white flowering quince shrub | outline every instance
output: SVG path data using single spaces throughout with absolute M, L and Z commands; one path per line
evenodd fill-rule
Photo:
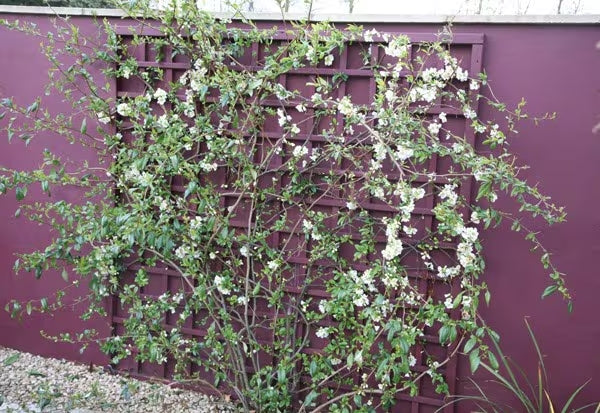
M 483 95 L 487 76 L 469 72 L 444 41 L 414 45 L 408 37 L 350 26 L 339 29 L 327 23 L 294 25 L 284 31 L 262 29 L 247 21 L 233 24 L 200 12 L 193 1 L 183 0 L 157 11 L 138 2 L 131 12 L 129 44 L 105 21 L 99 47 L 81 37 L 73 27 L 66 25 L 46 38 L 46 51 L 54 68 L 48 93 L 62 93 L 75 111 L 57 115 L 43 108 L 43 99 L 21 108 L 9 96 L 2 99 L 3 130 L 26 141 L 49 129 L 74 142 L 96 148 L 97 164 L 77 163 L 46 150 L 41 168 L 29 171 L 1 170 L 0 191 L 18 196 L 21 214 L 52 226 L 53 241 L 43 250 L 20 256 L 15 268 L 40 275 L 57 267 L 68 283 L 89 285 L 84 316 L 106 315 L 105 299 L 113 296 L 126 313 L 122 334 L 96 338 L 91 331 L 57 338 L 76 341 L 97 340 L 115 363 L 130 357 L 154 363 L 175 362 L 177 377 L 206 382 L 235 396 L 244 409 L 260 411 L 372 411 L 392 408 L 399 394 L 419 395 L 418 381 L 428 377 L 438 394 L 448 392 L 443 367 L 460 351 L 468 355 L 474 371 L 482 360 L 499 365 L 483 340 L 489 331 L 478 317 L 478 307 L 491 296 L 481 278 L 485 268 L 480 231 L 506 220 L 528 237 L 552 280 L 544 295 L 558 292 L 570 303 L 569 294 L 548 253 L 518 217 L 493 206 L 502 193 L 518 202 L 522 215 L 539 216 L 549 224 L 563 220 L 564 212 L 521 178 L 507 140 L 524 114 L 521 104 L 514 110 Z M 361 104 L 345 89 L 345 74 L 332 71 L 314 75 L 299 89 L 287 86 L 283 78 L 314 68 L 334 68 L 347 47 L 362 41 L 363 70 L 371 71 L 373 96 Z M 154 295 L 145 292 L 156 266 L 177 274 L 178 286 Z M 61 306 L 65 290 L 40 302 L 10 303 L 12 313 L 52 310 Z M 450 125 L 460 118 L 488 148 L 479 152 Z M 479 99 L 509 121 L 505 127 L 479 118 L 475 109 Z M 53 187 L 80 186 L 86 195 L 76 203 L 54 198 Z M 27 202 L 28 187 L 39 185 L 51 197 L 45 202 Z M 151 50 L 155 64 L 140 65 L 132 50 Z M 161 61 L 183 62 L 179 76 L 167 75 Z M 137 91 L 116 94 L 114 84 L 136 81 Z M 447 169 L 434 172 L 427 167 L 433 158 L 446 160 Z M 15 29 L 42 36 L 35 27 L 3 22 Z M 473 179 L 478 187 L 476 200 L 463 190 Z M 428 351 L 426 341 L 435 341 L 444 353 Z M 431 226 L 422 225 L 424 210 L 431 218 Z M 188 335 L 190 328 L 203 330 L 201 335 Z M 189 365 L 200 366 L 190 378 Z

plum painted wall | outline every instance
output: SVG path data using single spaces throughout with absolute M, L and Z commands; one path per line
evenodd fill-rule
M 514 105 L 524 96 L 529 113 L 557 112 L 557 119 L 539 124 L 524 123 L 510 145 L 522 163 L 532 166 L 526 174 L 531 183 L 540 182 L 541 190 L 567 209 L 567 222 L 551 228 L 543 228 L 539 222 L 530 222 L 531 227 L 541 229 L 540 238 L 554 255 L 558 267 L 564 272 L 574 298 L 574 311 L 570 314 L 558 297 L 539 299 L 548 279 L 536 256 L 528 252 L 529 245 L 520 236 L 503 227 L 485 232 L 482 236 L 487 264 L 485 279 L 492 293 L 491 306 L 481 310 L 488 323 L 500 333 L 505 352 L 534 377 L 537 368 L 534 350 L 523 321 L 527 316 L 544 353 L 552 391 L 556 399 L 564 401 L 577 385 L 592 379 L 579 398 L 580 405 L 600 399 L 600 323 L 597 318 L 600 313 L 600 215 L 595 211 L 600 200 L 600 134 L 593 135 L 591 128 L 600 121 L 600 50 L 595 49 L 600 37 L 600 25 L 591 24 L 454 24 L 453 32 L 483 34 L 483 65 L 495 94 L 501 100 Z M 17 204 L 12 195 L 0 198 L 0 308 L 11 298 L 26 299 L 40 297 L 65 284 L 59 274 L 47 274 L 38 282 L 29 274 L 14 275 L 12 268 L 16 253 L 29 251 L 44 245 L 49 236 L 45 228 L 13 217 Z M 80 310 L 76 307 L 53 315 L 36 315 L 20 321 L 11 320 L 5 311 L 0 311 L 0 345 L 49 356 L 63 357 L 87 363 L 106 363 L 105 359 L 94 347 L 80 355 L 79 346 L 53 343 L 41 337 L 38 330 L 54 333 L 93 327 L 107 335 L 110 330 L 110 321 L 97 319 L 86 325 L 77 317 Z M 39 40 L 0 28 L 0 97 L 13 96 L 20 103 L 30 102 L 39 95 L 47 79 L 48 65 L 39 50 Z M 0 136 L 0 166 L 22 168 L 35 165 L 40 161 L 39 152 L 47 146 L 74 158 L 93 157 L 90 152 L 67 144 L 53 136 L 47 136 L 31 144 L 31 150 L 25 152 L 23 142 L 7 142 L 6 136 Z M 436 24 L 370 23 L 364 26 L 395 32 L 435 33 L 442 27 Z M 50 29 L 50 17 L 37 15 L 4 15 L 0 14 L 0 18 L 19 18 L 37 23 L 43 30 Z M 468 391 L 468 362 L 458 360 L 458 390 Z M 55 196 L 75 201 L 79 195 L 74 189 L 56 190 Z M 91 18 L 73 17 L 84 32 L 92 30 Z M 63 102 L 46 100 L 53 108 L 66 110 Z M 482 104 L 480 114 L 485 119 L 490 119 L 491 113 Z M 515 206 L 501 200 L 508 209 Z

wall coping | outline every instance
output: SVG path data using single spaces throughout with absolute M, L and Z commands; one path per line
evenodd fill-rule
M 578 15 L 445 15 L 405 15 L 383 14 L 314 14 L 311 19 L 315 21 L 321 21 L 326 20 L 334 22 L 375 23 L 423 23 L 444 24 L 450 22 L 457 24 L 558 24 L 577 25 L 600 24 L 600 14 Z M 41 7 L 0 5 L 0 14 L 49 15 L 89 16 L 110 17 L 124 17 L 125 13 L 119 9 L 100 9 L 57 7 Z M 281 20 L 282 15 L 278 13 L 245 13 L 244 17 L 252 20 L 275 21 Z M 289 14 L 285 16 L 287 20 L 301 20 L 307 16 L 300 14 Z M 214 13 L 217 17 L 235 19 L 235 13 Z

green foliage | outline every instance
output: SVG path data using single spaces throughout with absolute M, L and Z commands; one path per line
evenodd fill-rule
M 42 48 L 53 65 L 46 93 L 59 93 L 74 109 L 66 113 L 53 113 L 39 102 L 21 107 L 6 97 L 0 110 L 8 137 L 17 136 L 27 143 L 49 129 L 72 143 L 93 148 L 99 156 L 95 164 L 64 159 L 64 155 L 44 151 L 41 168 L 25 171 L 1 169 L 1 192 L 14 194 L 21 204 L 20 215 L 50 226 L 54 239 L 45 249 L 20 256 L 14 267 L 41 277 L 50 269 L 57 269 L 68 286 L 88 285 L 84 318 L 105 314 L 104 301 L 112 295 L 126 311 L 123 336 L 96 337 L 115 363 L 133 355 L 140 361 L 163 363 L 173 360 L 181 379 L 192 362 L 214 377 L 213 386 L 234 392 L 246 410 L 287 411 L 297 399 L 299 411 L 373 411 L 376 407 L 391 408 L 398 393 L 418 394 L 418 380 L 429 375 L 438 393 L 448 392 L 441 370 L 465 340 L 472 368 L 499 364 L 482 339 L 489 330 L 478 322 L 477 310 L 482 295 L 489 302 L 486 284 L 479 281 L 485 264 L 477 225 L 487 228 L 507 219 L 531 241 L 551 275 L 551 285 L 544 295 L 557 293 L 570 303 L 564 280 L 533 233 L 516 217 L 493 207 L 500 192 L 519 203 L 522 215 L 537 216 L 551 224 L 564 220 L 564 211 L 521 178 L 507 142 L 518 121 L 527 117 L 521 104 L 513 111 L 477 92 L 486 85 L 485 75 L 468 74 L 443 42 L 412 44 L 409 38 L 351 26 L 342 31 L 327 23 L 290 25 L 284 42 L 275 44 L 276 31 L 261 29 L 246 21 L 241 29 L 198 10 L 195 1 L 178 1 L 153 8 L 141 1 L 131 6 L 132 40 L 130 45 L 105 21 L 97 38 L 83 39 L 76 26 L 60 20 L 55 32 L 45 35 L 29 24 L 3 22 L 12 29 L 47 38 Z M 347 46 L 360 40 L 371 45 L 363 49 L 364 67 L 374 78 L 373 102 L 359 105 L 343 92 L 345 76 L 313 76 L 310 96 L 281 86 L 281 77 L 318 65 L 330 68 Z M 494 152 L 477 153 L 463 135 L 452 132 L 448 116 L 465 116 L 468 124 Z M 167 268 L 177 275 L 177 285 L 158 297 L 146 294 L 153 267 Z M 59 290 L 53 300 L 6 305 L 14 315 L 59 309 L 66 291 Z M 509 121 L 507 129 L 476 117 L 477 101 L 488 103 Z M 190 63 L 183 76 L 166 79 L 161 65 L 167 57 Z M 420 230 L 416 218 L 424 201 L 438 199 L 430 212 L 436 225 Z M 80 187 L 83 199 L 76 203 L 55 198 L 54 189 L 63 186 Z M 138 80 L 144 91 L 117 96 L 110 83 Z M 128 51 L 138 46 L 152 51 L 156 61 L 142 68 Z M 446 357 L 428 353 L 426 332 L 435 327 Z M 479 183 L 478 204 L 470 203 L 460 189 L 474 178 Z M 453 165 L 446 172 L 426 169 L 432 158 L 445 158 Z M 46 202 L 30 201 L 30 186 L 39 187 L 51 197 Z M 87 330 L 77 336 L 63 334 L 56 339 L 87 342 L 96 332 Z M 444 287 L 445 294 L 422 290 L 419 278 Z M 254 46 L 256 66 L 239 63 Z M 371 59 L 376 49 L 383 49 L 391 60 Z M 192 338 L 187 332 L 190 327 L 203 330 L 203 336 Z M 431 113 L 439 101 L 448 113 Z M 319 141 L 309 141 L 308 129 Z M 323 342 L 320 352 L 309 350 Z
M 3 364 L 4 366 L 8 366 L 14 364 L 19 358 L 19 354 L 13 354 L 5 359 L 4 361 L 3 359 Z
M 470 380 L 479 394 L 472 396 L 456 396 L 449 404 L 464 402 L 473 402 L 482 413 L 497 413 L 509 411 L 515 411 L 531 413 L 574 413 L 592 410 L 596 413 L 600 412 L 600 402 L 577 407 L 573 405 L 576 398 L 589 382 L 589 380 L 576 388 L 569 396 L 562 406 L 558 407 L 551 395 L 544 358 L 537 340 L 529 323 L 526 318 L 525 323 L 530 337 L 533 344 L 538 362 L 537 377 L 533 380 L 525 374 L 523 370 L 504 354 L 500 346 L 499 337 L 493 334 L 488 337 L 494 349 L 489 353 L 489 364 L 481 362 L 481 366 L 491 374 L 493 378 L 492 382 L 516 400 L 518 405 L 506 405 L 496 400 L 490 387 L 485 389 L 472 380 Z M 501 366 L 497 363 L 500 358 Z

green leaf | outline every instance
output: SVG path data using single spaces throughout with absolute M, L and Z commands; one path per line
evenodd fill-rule
M 186 199 L 189 195 L 195 191 L 197 187 L 197 183 L 194 181 L 193 181 L 189 183 L 184 193 L 184 199 Z
M 29 315 L 31 315 L 32 311 L 32 306 L 31 302 L 28 302 L 26 305 L 26 313 Z
M 317 364 L 315 360 L 312 360 L 309 366 L 309 372 L 311 376 L 314 376 L 317 370 Z
M 464 347 L 464 353 L 469 353 L 474 347 L 477 343 L 477 340 L 475 336 L 472 336 L 466 343 Z
M 498 361 L 496 357 L 493 353 L 489 352 L 488 354 L 488 358 L 490 363 L 490 365 L 494 370 L 498 370 L 499 369 L 499 365 Z
M 306 397 L 304 401 L 304 405 L 308 406 L 312 406 L 313 401 L 317 398 L 318 394 L 315 390 L 312 390 Z
M 178 168 L 179 162 L 179 158 L 175 155 L 171 155 L 170 158 L 171 163 L 173 168 L 175 169 Z
M 551 285 L 547 287 L 546 288 L 542 294 L 542 298 L 544 298 L 554 293 L 558 288 L 558 286 L 556 285 Z
M 16 353 L 4 359 L 3 364 L 4 366 L 8 366 L 13 364 L 18 360 L 20 356 L 19 353 Z
M 20 135 L 19 138 L 24 141 L 26 145 L 28 145 L 33 137 L 31 134 L 27 133 L 24 133 Z
M 61 276 L 64 281 L 67 282 L 69 281 L 69 277 L 68 273 L 66 269 L 63 269 L 61 273 Z
M 475 373 L 479 366 L 481 361 L 479 354 L 479 349 L 477 349 L 472 352 L 469 355 L 470 368 L 472 373 Z
M 46 374 L 43 373 L 35 370 L 30 370 L 28 373 L 29 376 L 38 377 L 46 377 Z
M 20 201 L 24 199 L 27 193 L 27 187 L 16 187 L 15 190 L 16 199 L 19 201 Z
M 440 343 L 442 344 L 451 343 L 456 339 L 457 335 L 457 331 L 455 326 L 447 325 L 445 325 L 440 328 L 439 335 Z
M 36 101 L 30 105 L 26 110 L 26 113 L 29 114 L 35 111 L 39 108 L 39 103 L 40 102 Z
M 49 188 L 49 182 L 47 181 L 41 181 L 41 187 L 43 192 L 48 192 Z
M 85 117 L 82 121 L 80 129 L 81 134 L 86 134 L 87 130 L 87 124 L 86 119 Z

